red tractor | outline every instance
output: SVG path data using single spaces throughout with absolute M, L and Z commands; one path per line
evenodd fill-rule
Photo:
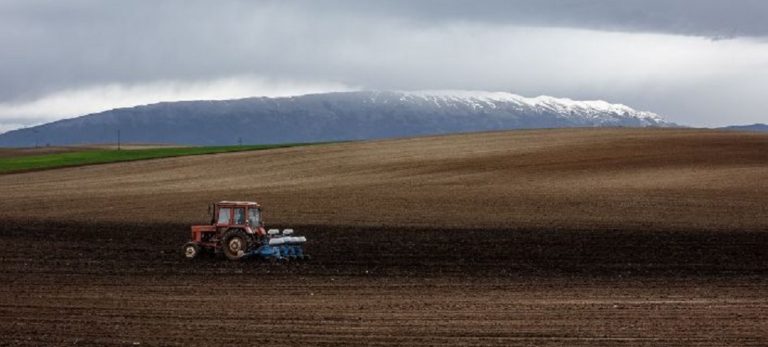
M 233 201 L 223 201 L 212 204 L 208 209 L 211 216 L 211 225 L 191 225 L 191 239 L 183 248 L 184 256 L 189 259 L 196 258 L 201 252 L 222 253 L 230 260 L 237 260 L 254 256 L 270 259 L 282 260 L 295 259 L 305 260 L 310 257 L 303 252 L 303 244 L 307 239 L 302 236 L 293 236 L 293 229 L 285 229 L 282 233 L 277 229 L 265 230 L 260 205 L 255 202 Z

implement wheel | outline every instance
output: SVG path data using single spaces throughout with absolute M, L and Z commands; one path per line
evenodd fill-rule
M 222 239 L 222 251 L 229 260 L 240 260 L 251 247 L 250 239 L 246 233 L 241 230 L 234 229 L 226 232 L 225 233 Z
M 193 259 L 199 256 L 200 254 L 201 249 L 200 248 L 197 244 L 191 242 L 186 244 L 185 244 L 183 248 L 183 254 L 185 258 L 189 259 Z

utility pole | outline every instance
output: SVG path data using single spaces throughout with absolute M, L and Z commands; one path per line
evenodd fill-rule
M 242 137 L 238 137 L 238 145 L 241 146 L 242 146 Z
M 35 148 L 38 148 L 39 146 L 39 133 L 37 129 L 35 129 L 34 131 L 33 129 L 35 144 Z
M 117 129 L 117 150 L 120 151 L 121 149 L 120 129 Z

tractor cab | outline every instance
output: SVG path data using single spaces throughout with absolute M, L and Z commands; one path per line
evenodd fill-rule
M 209 209 L 211 216 L 211 223 L 220 233 L 231 228 L 241 228 L 249 234 L 254 234 L 258 236 L 265 235 L 261 208 L 259 204 L 255 202 L 233 201 L 223 201 L 212 203 Z

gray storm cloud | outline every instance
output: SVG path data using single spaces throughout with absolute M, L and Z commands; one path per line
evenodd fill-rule
M 303 3 L 317 11 L 335 11 L 340 8 L 357 15 L 377 14 L 411 19 L 417 22 L 448 22 L 463 21 L 530 26 L 553 26 L 615 31 L 633 31 L 703 36 L 719 39 L 744 36 L 751 37 L 760 37 L 768 35 L 768 24 L 764 18 L 768 13 L 768 2 L 761 0 L 622 0 L 618 1 L 606 0 L 487 0 L 483 1 L 463 0 L 436 0 L 416 1 L 400 0 L 357 2 L 331 0 L 332 6 L 327 2 L 307 1 Z
M 658 0 L 466 1 L 333 1 L 0 1 L 0 90 L 0 130 L 131 104 L 195 98 L 222 98 L 255 95 L 286 95 L 329 90 L 366 89 L 460 89 L 503 90 L 531 96 L 542 94 L 618 102 L 664 114 L 674 121 L 694 125 L 716 125 L 767 121 L 761 90 L 768 88 L 768 1 L 662 1 Z

